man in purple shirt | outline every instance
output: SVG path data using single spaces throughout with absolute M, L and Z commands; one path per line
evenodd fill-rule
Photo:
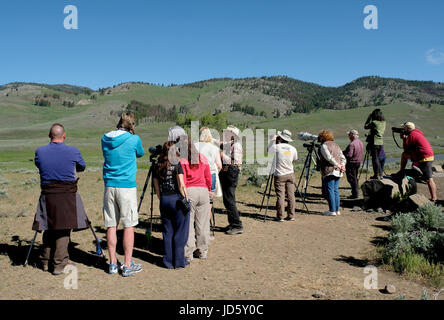
M 39 170 L 42 190 L 32 230 L 43 231 L 43 251 L 41 257 L 43 270 L 48 271 L 51 266 L 55 275 L 59 275 L 64 273 L 69 261 L 68 247 L 70 240 L 70 233 L 72 229 L 79 230 L 86 229 L 88 225 L 86 214 L 80 197 L 77 193 L 77 182 L 76 171 L 80 172 L 85 170 L 85 162 L 79 150 L 75 147 L 65 145 L 66 134 L 61 124 L 53 124 L 48 135 L 51 141 L 48 145 L 38 148 L 35 153 L 35 164 Z
M 351 186 L 352 191 L 352 195 L 347 198 L 352 199 L 357 199 L 359 195 L 359 188 L 358 173 L 360 165 L 361 164 L 364 152 L 364 146 L 362 142 L 359 138 L 358 131 L 356 130 L 351 130 L 347 133 L 351 142 L 347 147 L 345 151 L 343 152 L 345 156 L 347 161 L 346 166 L 346 172 L 347 180 Z
M 62 125 L 58 124 L 54 124 L 51 128 L 49 135 L 51 142 L 47 145 L 38 148 L 35 153 L 35 164 L 39 170 L 42 185 L 50 183 L 52 181 L 76 181 L 76 171 L 81 172 L 85 170 L 85 162 L 78 148 L 72 146 L 68 146 L 64 144 L 66 138 L 66 134 Z

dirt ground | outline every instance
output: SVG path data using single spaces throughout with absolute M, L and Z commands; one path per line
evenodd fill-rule
M 0 299 L 233 299 L 316 299 L 312 296 L 320 290 L 322 299 L 421 299 L 425 288 L 431 296 L 440 288 L 430 288 L 419 280 L 407 279 L 382 267 L 377 267 L 378 289 L 364 289 L 364 267 L 372 263 L 377 245 L 382 243 L 390 230 L 385 213 L 351 212 L 353 204 L 344 199 L 351 193 L 345 178 L 341 179 L 342 215 L 337 217 L 326 217 L 319 214 L 327 209 L 326 201 L 321 198 L 319 177 L 313 177 L 309 191 L 308 206 L 310 214 L 301 213 L 302 204 L 298 199 L 296 221 L 277 222 L 270 220 L 276 215 L 274 194 L 270 200 L 268 219 L 264 220 L 264 210 L 260 211 L 262 188 L 238 187 L 237 201 L 245 231 L 242 235 L 230 236 L 217 229 L 209 250 L 207 260 L 194 260 L 186 269 L 170 270 L 161 267 L 162 240 L 157 199 L 154 204 L 154 239 L 151 247 L 147 249 L 144 233 L 149 221 L 149 194 L 145 197 L 140 216 L 140 223 L 136 230 L 134 261 L 143 265 L 143 271 L 130 278 L 106 274 L 107 267 L 102 258 L 94 255 L 93 237 L 89 230 L 72 233 L 70 256 L 78 271 L 78 290 L 64 289 L 65 275 L 55 276 L 38 268 L 38 255 L 42 234 L 38 234 L 28 267 L 22 267 L 33 233 L 31 229 L 36 203 L 40 192 L 36 173 L 2 172 L 1 176 L 9 182 L 0 188 L 7 191 L 7 196 L 0 199 L 0 266 L 3 275 L 0 284 Z M 79 188 L 89 217 L 99 237 L 104 238 L 102 212 L 103 183 L 100 170 L 82 173 Z M 221 199 L 216 199 L 216 225 L 219 230 L 227 225 L 227 220 Z M 444 199 L 444 178 L 437 177 L 439 199 Z M 396 293 L 391 295 L 380 292 L 387 283 L 396 286 Z M 138 172 L 138 184 L 142 188 L 147 172 L 143 170 Z M 428 196 L 426 185 L 419 185 L 419 191 Z M 444 292 L 438 298 L 444 299 Z M 121 249 L 119 257 L 123 258 Z

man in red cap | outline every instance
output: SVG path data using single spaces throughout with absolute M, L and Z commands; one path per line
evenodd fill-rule
M 431 201 L 435 202 L 437 199 L 437 190 L 436 185 L 432 177 L 433 173 L 432 170 L 432 166 L 434 159 L 434 152 L 429 142 L 424 136 L 422 131 L 416 129 L 415 124 L 411 122 L 407 122 L 403 124 L 404 133 L 401 134 L 403 139 L 403 146 L 404 152 L 402 153 L 401 164 L 401 172 L 404 171 L 409 159 L 412 161 L 413 165 L 421 170 L 422 176 L 426 181 L 428 186 L 431 197 Z

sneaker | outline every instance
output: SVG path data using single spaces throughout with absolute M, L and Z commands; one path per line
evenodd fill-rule
M 122 276 L 125 277 L 133 276 L 135 273 L 135 271 L 130 267 L 123 266 L 122 269 Z
M 286 217 L 285 220 L 290 221 L 295 221 L 295 218 L 293 217 Z
M 336 212 L 333 212 L 327 211 L 322 214 L 325 216 L 336 216 L 337 215 Z
M 226 234 L 231 235 L 242 234 L 243 232 L 243 228 L 232 228 L 225 232 Z
M 339 216 L 341 215 L 340 211 L 336 211 L 336 215 Z
M 108 273 L 110 274 L 114 274 L 118 273 L 119 269 L 119 267 L 115 264 L 109 264 L 109 269 Z
M 133 260 L 132 262 L 131 260 L 131 266 L 129 268 L 133 270 L 135 273 L 139 273 L 138 272 L 142 271 L 142 265 L 140 264 L 134 264 Z M 120 268 L 123 272 L 123 269 L 124 265 L 119 262 L 118 263 L 120 266 Z
M 275 217 L 275 221 L 279 222 L 283 222 L 286 221 L 282 218 L 277 217 L 276 219 Z

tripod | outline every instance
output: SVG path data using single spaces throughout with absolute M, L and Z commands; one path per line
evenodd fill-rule
M 270 197 L 271 193 L 271 189 L 273 184 L 274 177 L 273 172 L 273 166 L 272 166 L 268 177 L 266 186 L 264 191 L 262 200 L 261 204 L 260 213 L 263 208 L 265 197 L 267 194 L 267 200 L 266 209 L 264 217 L 264 221 L 265 223 L 268 211 Z
M 151 202 L 150 207 L 150 225 L 149 229 L 146 229 L 147 245 L 149 246 L 151 245 L 152 237 L 152 231 L 153 209 L 154 187 L 152 176 L 153 169 L 155 165 L 155 161 L 151 158 L 151 165 L 149 170 L 147 176 L 144 186 L 143 191 L 141 195 L 138 207 L 138 212 L 140 212 L 140 210 L 145 194 L 149 182 L 151 179 L 151 189 L 150 198 Z
M 211 210 L 212 218 L 212 220 L 210 216 L 210 230 L 212 231 L 213 235 L 214 238 L 215 234 L 215 227 L 216 227 L 215 223 L 214 206 L 214 201 L 212 200 L 210 200 Z
M 363 171 L 364 167 L 366 167 L 366 176 L 365 180 L 369 179 L 368 178 L 368 173 L 369 161 L 370 155 L 368 149 L 369 148 L 366 148 L 366 152 L 364 158 L 362 166 L 358 176 L 358 181 L 360 181 L 361 175 Z
M 297 192 L 301 198 L 303 203 L 303 208 L 305 207 L 307 215 L 309 212 L 308 206 L 306 204 L 306 196 L 307 190 L 309 183 L 309 181 L 313 173 L 313 170 L 311 170 L 312 161 L 316 169 L 316 161 L 319 157 L 316 149 L 315 150 L 316 145 L 315 140 L 311 142 L 303 145 L 307 148 L 308 154 L 305 160 L 303 169 L 301 173 L 297 187 Z M 299 189 L 301 182 L 304 177 L 304 181 L 303 194 Z M 315 154 L 316 160 L 313 157 L 313 153 Z
M 96 242 L 96 255 L 98 256 L 102 256 L 105 260 L 106 262 L 106 256 L 104 252 L 101 247 L 101 245 L 102 239 L 98 238 L 92 227 L 92 225 L 88 218 L 87 219 L 87 223 L 90 229 L 91 230 Z M 34 245 L 37 234 L 40 231 L 35 231 L 31 244 L 26 257 L 25 261 L 23 265 L 25 268 L 28 264 L 28 262 L 32 248 Z

